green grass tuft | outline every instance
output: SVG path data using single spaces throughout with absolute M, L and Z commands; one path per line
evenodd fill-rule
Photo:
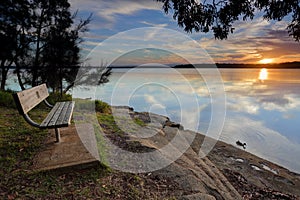
M 138 125 L 143 127 L 147 125 L 145 122 L 138 118 L 134 118 L 134 123 L 136 123 Z
M 16 106 L 14 102 L 13 95 L 12 97 L 13 92 L 7 91 L 0 91 L 0 106 L 4 106 L 10 108 L 16 108 Z

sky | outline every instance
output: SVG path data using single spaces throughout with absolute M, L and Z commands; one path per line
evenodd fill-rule
M 121 65 L 129 65 L 133 64 L 137 65 L 153 63 L 168 64 L 195 63 L 273 63 L 300 61 L 300 43 L 293 40 L 288 34 L 286 29 L 288 22 L 288 16 L 279 22 L 263 20 L 262 14 L 258 12 L 255 18 L 251 21 L 241 22 L 241 21 L 234 23 L 235 33 L 230 35 L 227 40 L 215 40 L 212 33 L 186 33 L 178 26 L 171 13 L 165 14 L 162 9 L 162 4 L 152 0 L 84 0 L 70 0 L 72 11 L 79 10 L 78 17 L 87 18 L 91 12 L 93 15 L 92 20 L 89 25 L 89 31 L 83 34 L 84 41 L 81 45 L 83 57 L 89 60 L 93 60 L 97 59 L 97 62 L 112 63 L 117 63 Z

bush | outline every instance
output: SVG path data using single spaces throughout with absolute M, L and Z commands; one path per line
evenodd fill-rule
M 84 99 L 74 99 L 76 103 L 75 104 L 75 108 L 81 111 L 94 111 L 95 109 L 95 105 L 93 101 Z
M 13 95 L 12 97 L 13 92 L 9 91 L 0 91 L 0 106 L 3 106 L 11 108 L 15 108 L 16 106 L 14 102 Z
M 111 113 L 111 109 L 109 105 L 109 104 L 106 103 L 100 100 L 92 100 L 80 99 L 76 99 L 76 103 L 75 105 L 76 109 L 83 111 L 94 111 L 94 110 L 101 113 L 107 113 L 105 114 Z
M 111 113 L 111 109 L 110 105 L 105 102 L 104 102 L 100 100 L 96 100 L 95 103 L 95 109 L 97 112 L 104 113 Z
M 63 94 L 61 97 L 61 94 L 56 92 L 57 93 L 50 93 L 49 97 L 47 99 L 48 102 L 53 105 L 57 102 L 60 101 L 71 101 L 72 99 L 72 95 L 68 94 Z

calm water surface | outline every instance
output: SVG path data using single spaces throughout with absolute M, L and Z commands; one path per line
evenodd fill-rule
M 272 70 L 262 71 L 258 69 L 221 69 L 220 71 L 224 84 L 226 99 L 226 115 L 224 127 L 219 139 L 228 143 L 235 144 L 236 140 L 240 140 L 247 143 L 247 151 L 281 165 L 286 167 L 293 171 L 300 172 L 300 70 Z M 212 125 L 216 122 L 210 122 L 212 109 L 211 106 L 212 99 L 210 94 L 214 92 L 213 88 L 208 89 L 203 79 L 195 69 L 181 69 L 177 71 L 163 69 L 161 70 L 140 69 L 127 72 L 120 70 L 112 74 L 111 81 L 103 87 L 98 88 L 96 92 L 96 97 L 114 105 L 129 105 L 133 107 L 138 111 L 148 111 L 168 116 L 173 120 L 183 124 L 185 128 L 199 131 L 205 134 L 210 124 Z M 209 78 L 213 78 L 219 74 L 214 73 L 208 74 Z M 199 124 L 195 127 L 197 120 L 199 118 Z
M 224 126 L 219 139 L 234 145 L 237 140 L 247 143 L 247 151 L 285 167 L 300 174 L 300 70 L 292 69 L 271 69 L 263 71 L 259 69 L 220 69 L 226 96 L 226 114 Z M 219 100 L 216 93 L 213 100 L 211 95 L 217 92 L 221 86 L 217 84 L 213 86 L 208 87 L 204 80 L 213 80 L 219 78 L 217 73 L 206 73 L 204 78 L 194 69 L 179 69 L 175 70 L 161 69 L 139 69 L 135 70 L 114 70 L 110 78 L 110 82 L 100 87 L 88 90 L 79 87 L 72 92 L 76 97 L 100 99 L 114 105 L 128 105 L 139 111 L 148 111 L 168 116 L 172 120 L 182 124 L 187 129 L 195 130 L 206 134 L 209 126 L 219 122 L 211 121 L 212 102 Z

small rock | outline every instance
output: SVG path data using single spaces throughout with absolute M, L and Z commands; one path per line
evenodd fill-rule
M 175 123 L 171 121 L 169 121 L 169 120 L 165 122 L 163 126 L 163 127 L 167 126 L 175 128 L 178 128 L 180 130 L 184 130 L 184 128 L 181 124 L 177 123 Z

